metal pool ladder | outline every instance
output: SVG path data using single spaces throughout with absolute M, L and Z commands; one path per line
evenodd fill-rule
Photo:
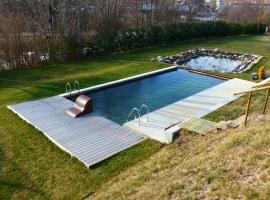
M 141 109 L 139 109 L 135 107 L 133 108 L 129 114 L 127 119 L 126 122 L 128 122 L 129 117 L 131 117 L 135 112 L 135 119 L 137 119 L 138 117 L 139 125 L 141 125 L 141 120 L 140 122 L 141 118 L 141 113 L 143 110 L 144 109 L 146 110 L 147 116 L 147 123 L 149 120 L 149 109 L 147 105 L 143 104 L 140 108 Z
M 132 116 L 133 113 L 135 113 L 135 118 L 136 120 L 138 116 L 139 124 L 140 126 L 140 114 L 139 110 L 135 107 L 134 107 L 129 114 L 127 120 L 126 120 L 128 123 L 128 118 Z
M 147 123 L 149 120 L 149 107 L 147 105 L 143 104 L 139 110 L 140 115 L 141 117 L 141 112 L 144 108 L 146 110 L 147 118 Z
M 71 85 L 68 81 L 68 83 L 66 83 L 66 94 L 70 93 L 69 94 L 71 97 L 72 87 L 71 89 Z M 68 90 L 69 90 L 69 91 L 68 92 Z
M 80 85 L 78 81 L 76 81 L 78 80 L 74 81 L 74 91 L 78 91 L 79 94 L 80 92 Z M 77 89 L 76 87 L 77 85 Z
M 80 85 L 78 81 L 76 81 L 78 80 L 74 81 L 73 86 L 73 91 L 76 92 L 76 90 L 79 95 L 80 93 Z M 69 94 L 70 97 L 72 92 L 72 87 L 70 83 L 68 83 L 70 82 L 66 83 L 66 94 Z

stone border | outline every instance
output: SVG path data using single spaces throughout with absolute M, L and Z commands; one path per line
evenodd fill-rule
M 80 93 L 79 92 L 83 94 L 84 93 L 95 91 L 110 87 L 133 81 L 141 79 L 155 75 L 160 74 L 167 72 L 172 71 L 179 69 L 179 66 L 173 66 L 166 68 L 150 72 L 134 76 L 118 80 L 102 84 L 95 86 L 90 87 L 82 89 L 78 92 L 79 91 L 72 91 L 71 94 L 69 93 L 60 94 L 59 96 L 66 97 L 64 98 L 76 96 Z
M 236 52 L 228 52 L 216 49 L 213 50 L 209 49 L 196 49 L 194 50 L 189 50 L 185 52 L 181 52 L 181 53 L 176 55 L 168 56 L 162 57 L 164 56 L 159 56 L 156 58 L 151 59 L 151 61 L 156 61 L 162 63 L 174 64 L 179 65 L 183 65 L 193 59 L 195 59 L 202 56 L 210 56 L 216 58 L 224 58 L 234 60 L 238 60 L 242 62 L 242 63 L 231 72 L 232 73 L 238 74 L 246 71 L 250 69 L 260 61 L 263 57 L 259 55 L 249 54 L 244 54 Z

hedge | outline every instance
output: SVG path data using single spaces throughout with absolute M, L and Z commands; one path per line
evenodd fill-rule
M 211 22 L 189 23 L 171 24 L 163 27 L 159 26 L 154 26 L 149 28 L 136 30 L 137 29 L 133 29 L 125 30 L 118 32 L 114 32 L 103 34 L 97 34 L 89 43 L 89 48 L 94 49 L 96 53 L 110 53 L 119 51 L 123 51 L 140 48 L 153 46 L 162 44 L 202 38 L 224 36 L 229 36 L 247 34 L 263 34 L 265 30 L 265 25 L 255 23 L 243 24 L 229 22 L 217 21 L 209 21 Z

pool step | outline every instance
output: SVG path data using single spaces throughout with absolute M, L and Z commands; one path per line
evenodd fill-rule
M 179 128 L 188 130 L 193 132 L 196 133 L 203 135 L 214 130 L 216 126 L 216 123 L 214 122 L 199 118 L 193 118 L 179 124 L 178 125 Z

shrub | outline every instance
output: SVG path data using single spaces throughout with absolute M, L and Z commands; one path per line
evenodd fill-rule
M 265 67 L 263 66 L 262 65 L 259 69 L 258 74 L 258 78 L 261 80 L 265 78 Z
M 113 52 L 126 50 L 135 49 L 168 43 L 200 38 L 229 36 L 245 34 L 260 34 L 264 33 L 265 25 L 254 23 L 246 24 L 242 24 L 230 22 L 218 21 L 208 21 L 210 22 L 205 22 L 172 24 L 164 26 L 155 26 L 144 29 L 133 29 L 123 30 L 118 33 L 106 33 L 96 35 L 91 42 L 91 45 L 98 47 L 108 53 Z

